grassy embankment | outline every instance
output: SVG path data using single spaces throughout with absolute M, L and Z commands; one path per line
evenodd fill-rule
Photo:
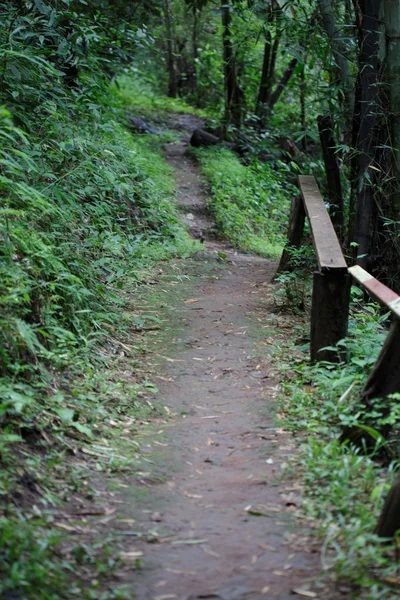
M 60 91 L 58 108 L 50 101 L 40 104 L 41 110 L 23 112 L 23 103 L 1 112 L 1 209 L 0 234 L 2 239 L 0 269 L 2 312 L 0 322 L 1 345 L 0 358 L 0 448 L 2 467 L 0 478 L 0 598 L 15 593 L 21 598 L 48 600 L 63 597 L 98 598 L 98 582 L 83 589 L 78 576 L 86 561 L 100 577 L 117 563 L 102 541 L 82 554 L 78 543 L 65 558 L 57 551 L 62 535 L 53 522 L 55 511 L 76 492 L 84 493 L 91 468 L 79 467 L 68 457 L 81 455 L 100 439 L 108 441 L 109 450 L 98 452 L 98 470 L 116 470 L 135 456 L 135 447 L 127 448 L 126 461 L 119 460 L 115 449 L 121 441 L 125 418 L 143 418 L 153 413 L 153 406 L 145 402 L 146 393 L 155 387 L 140 376 L 141 350 L 135 351 L 129 345 L 133 333 L 156 318 L 135 309 L 135 290 L 152 277 L 153 267 L 168 259 L 190 255 L 197 248 L 180 223 L 175 206 L 173 175 L 160 154 L 163 136 L 133 137 L 122 125 L 128 101 L 117 92 L 105 93 L 80 104 Z M 115 375 L 128 365 L 134 374 L 127 380 Z M 131 348 L 129 359 L 114 348 Z M 73 585 L 68 585 L 68 573 L 76 571 Z M 119 598 L 118 589 L 101 598 Z

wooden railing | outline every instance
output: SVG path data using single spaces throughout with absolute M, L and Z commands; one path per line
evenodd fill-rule
M 336 361 L 344 357 L 337 351 L 331 348 L 347 335 L 349 310 L 350 284 L 352 278 L 366 290 L 371 297 L 393 313 L 393 323 L 381 351 L 362 391 L 362 398 L 367 402 L 376 398 L 384 398 L 391 394 L 400 392 L 400 296 L 357 265 L 348 268 L 333 226 L 314 177 L 308 176 L 298 176 L 301 197 L 295 198 L 292 203 L 288 232 L 288 246 L 300 247 L 306 214 L 309 220 L 319 270 L 314 273 L 311 316 L 311 345 L 310 352 L 312 361 L 321 360 Z M 400 477 L 395 483 L 386 499 L 384 508 L 375 531 L 380 537 L 391 538 L 400 527 Z M 290 260 L 290 252 L 285 248 L 277 272 L 287 270 Z
M 334 349 L 339 341 L 347 336 L 349 309 L 350 285 L 352 278 L 366 290 L 373 299 L 390 310 L 394 317 L 392 326 L 376 363 L 368 379 L 362 394 L 365 399 L 376 397 L 384 397 L 391 393 L 400 392 L 400 296 L 375 278 L 359 266 L 347 267 L 338 239 L 314 177 L 310 176 L 298 176 L 301 197 L 293 199 L 289 221 L 288 246 L 300 247 L 304 228 L 305 216 L 309 219 L 312 236 L 319 269 L 313 276 L 313 286 L 311 316 L 310 354 L 312 361 L 322 360 L 335 361 L 341 358 L 340 353 Z M 285 248 L 277 272 L 287 270 L 290 258 L 290 252 Z

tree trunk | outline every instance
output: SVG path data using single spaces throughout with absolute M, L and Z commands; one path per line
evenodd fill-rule
M 229 0 L 222 0 L 221 5 L 221 10 L 223 30 L 223 54 L 224 72 L 225 94 L 225 123 L 227 127 L 233 120 L 236 125 L 240 126 L 242 119 L 242 114 L 243 92 L 237 82 L 237 73 L 235 55 L 232 43 L 231 28 L 231 8 Z
M 272 46 L 272 37 L 269 30 L 266 35 L 266 41 L 264 47 L 263 65 L 256 107 L 255 111 L 256 115 L 260 117 L 263 113 L 268 102 L 271 88 L 270 73 L 270 62 Z
M 298 58 L 294 57 L 291 61 L 288 66 L 281 79 L 271 96 L 269 104 L 269 109 L 272 110 L 274 106 L 279 99 L 281 95 L 292 76 L 298 63 Z
M 164 16 L 166 32 L 167 36 L 166 43 L 167 57 L 168 79 L 168 96 L 173 98 L 177 98 L 177 82 L 176 69 L 173 46 L 173 38 L 172 17 L 170 4 L 170 0 L 164 0 Z
M 307 151 L 307 147 L 306 128 L 307 130 L 306 121 L 306 109 L 305 105 L 306 97 L 306 92 L 305 69 L 305 65 L 303 65 L 300 75 L 300 84 L 299 88 L 300 92 L 300 118 L 301 128 L 304 134 L 302 141 L 302 149 L 305 153 Z
M 400 221 L 400 8 L 398 0 L 383 0 L 384 16 L 383 18 L 386 37 L 386 81 L 388 85 L 392 153 L 392 176 L 390 179 L 390 184 L 389 193 L 392 217 L 396 221 Z
M 339 239 L 342 240 L 344 231 L 344 210 L 342 190 L 339 167 L 335 150 L 336 145 L 333 130 L 333 123 L 331 117 L 327 116 L 319 116 L 317 120 L 323 157 L 325 166 L 327 181 L 328 196 L 330 205 L 330 213 L 332 221 Z
M 375 144 L 374 139 L 374 129 L 376 124 L 378 75 L 379 23 L 379 16 L 381 0 L 365 0 L 363 8 L 360 31 L 361 42 L 359 62 L 360 76 L 360 101 L 355 110 L 355 117 L 360 119 L 355 150 L 357 154 L 356 180 L 357 192 L 354 226 L 354 241 L 358 244 L 356 263 L 366 269 L 370 245 L 370 233 L 374 199 L 371 181 L 373 177 L 373 171 L 370 167 L 373 161 Z
M 192 90 L 195 95 L 197 91 L 197 71 L 198 49 L 198 30 L 199 12 L 198 8 L 194 5 L 193 12 L 193 18 L 192 41 L 192 51 L 193 69 L 193 73 Z
M 331 41 L 332 52 L 334 60 L 333 70 L 336 75 L 336 83 L 342 87 L 344 100 L 344 114 L 348 132 L 350 132 L 354 105 L 354 88 L 352 78 L 349 67 L 349 62 L 346 56 L 346 48 L 341 40 L 342 36 L 337 26 L 331 0 L 319 0 L 319 5 L 325 30 Z

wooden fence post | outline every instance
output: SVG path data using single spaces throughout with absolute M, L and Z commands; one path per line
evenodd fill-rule
M 400 320 L 396 318 L 393 323 L 377 360 L 369 376 L 362 393 L 362 397 L 367 401 L 374 398 L 383 398 L 393 393 L 400 392 Z
M 311 336 L 310 353 L 312 362 L 323 360 L 333 362 L 339 362 L 342 358 L 339 353 L 332 350 L 321 350 L 328 346 L 334 346 L 347 335 L 351 278 L 346 272 L 337 271 L 330 273 L 314 272 L 311 315 Z
M 300 248 L 304 229 L 305 217 L 305 211 L 302 198 L 299 196 L 292 199 L 288 230 L 286 247 L 283 251 L 277 271 L 277 273 L 290 270 L 290 253 L 287 248 L 291 246 L 293 247 Z

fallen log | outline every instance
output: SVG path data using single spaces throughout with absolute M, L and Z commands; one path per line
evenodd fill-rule
M 221 140 L 213 134 L 209 133 L 202 129 L 196 129 L 193 133 L 190 142 L 191 146 L 196 147 L 217 145 Z
M 152 125 L 147 123 L 142 119 L 131 116 L 127 116 L 129 127 L 138 133 L 143 134 L 158 134 L 162 133 L 162 130 Z

